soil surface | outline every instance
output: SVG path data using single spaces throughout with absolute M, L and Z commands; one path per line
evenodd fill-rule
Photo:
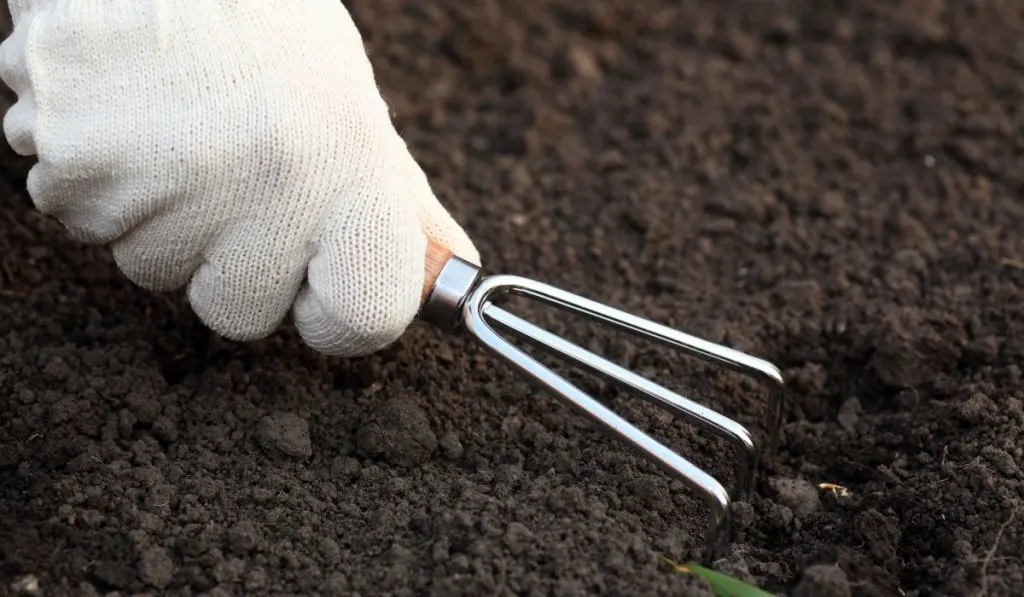
M 782 368 L 791 388 L 778 449 L 760 472 L 757 497 L 736 507 L 737 532 L 729 555 L 714 566 L 779 594 L 798 596 L 1024 595 L 1024 263 L 1024 68 L 1024 11 L 1012 1 L 642 0 L 431 1 L 362 0 L 351 3 L 399 125 L 447 205 L 476 239 L 488 270 L 530 276 L 764 357 Z M 0 199 L 0 594 L 61 595 L 584 595 L 709 595 L 703 584 L 668 570 L 660 556 L 685 560 L 700 551 L 708 515 L 692 493 L 554 399 L 538 393 L 474 342 L 418 325 L 390 350 L 362 359 L 330 359 L 307 350 L 289 328 L 257 344 L 232 344 L 207 334 L 180 297 L 149 294 L 124 281 L 104 248 L 80 246 L 33 209 L 24 189 L 28 164 L 4 149 Z M 764 398 L 759 386 L 678 355 L 524 305 L 518 311 L 758 429 Z M 582 386 L 729 483 L 732 452 L 718 440 L 589 380 Z

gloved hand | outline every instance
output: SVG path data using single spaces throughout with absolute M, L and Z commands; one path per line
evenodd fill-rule
M 28 177 L 28 191 L 38 209 L 59 219 L 72 235 L 83 242 L 110 244 L 118 266 L 133 283 L 157 292 L 186 287 L 191 306 L 206 326 L 235 341 L 258 339 L 274 331 L 291 309 L 300 336 L 313 348 L 327 354 L 353 356 L 376 351 L 395 341 L 411 323 L 420 305 L 428 237 L 463 258 L 480 264 L 475 245 L 437 200 L 425 176 L 394 127 L 354 22 L 339 0 L 9 0 L 15 31 L 0 46 L 0 75 L 20 100 L 4 116 L 4 132 L 18 154 L 39 156 Z

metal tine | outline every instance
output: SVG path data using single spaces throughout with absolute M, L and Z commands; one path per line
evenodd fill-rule
M 704 556 L 707 563 L 719 558 L 730 539 L 730 496 L 723 485 L 712 476 L 631 424 L 590 396 L 500 336 L 491 324 L 590 372 L 611 380 L 651 402 L 730 438 L 740 449 L 737 493 L 747 495 L 750 491 L 758 457 L 749 433 L 743 426 L 720 414 L 695 403 L 505 311 L 490 302 L 494 294 L 517 294 L 681 350 L 686 353 L 768 382 L 770 392 L 768 414 L 772 450 L 775 446 L 780 421 L 784 383 L 780 372 L 770 363 L 530 279 L 507 275 L 494 275 L 481 278 L 480 268 L 437 247 L 428 247 L 426 266 L 430 286 L 418 317 L 450 333 L 461 327 L 483 343 L 485 347 L 514 367 L 522 376 L 568 403 L 601 425 L 603 430 L 630 444 L 701 495 L 709 505 L 711 516 Z
M 490 350 L 513 366 L 522 376 L 551 393 L 565 400 L 576 409 L 601 425 L 604 431 L 628 443 L 661 466 L 670 474 L 678 478 L 704 498 L 711 512 L 710 521 L 705 540 L 704 561 L 709 564 L 723 555 L 731 534 L 730 513 L 730 498 L 724 486 L 713 477 L 683 457 L 637 428 L 590 396 L 503 338 L 488 324 L 483 315 L 484 306 L 492 317 L 499 309 L 484 302 L 495 286 L 486 279 L 466 300 L 461 315 L 463 326 Z
M 779 369 L 770 362 L 747 354 L 682 332 L 532 279 L 509 275 L 492 275 L 481 281 L 474 293 L 484 302 L 497 292 L 513 294 L 536 300 L 565 312 L 585 316 L 609 326 L 681 351 L 706 362 L 722 365 L 733 371 L 753 378 L 767 385 L 769 395 L 765 418 L 769 439 L 767 448 L 771 454 L 776 449 L 781 422 L 785 381 Z
M 738 466 L 735 491 L 736 499 L 745 500 L 752 492 L 758 454 L 754 442 L 748 430 L 740 424 L 717 412 L 696 403 L 579 346 L 532 324 L 490 303 L 485 303 L 482 308 L 483 315 L 504 330 L 554 356 L 559 357 L 600 377 L 611 380 L 627 391 L 640 396 L 652 404 L 667 409 L 706 429 L 726 436 L 738 451 Z

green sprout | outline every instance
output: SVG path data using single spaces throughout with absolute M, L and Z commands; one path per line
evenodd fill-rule
M 670 565 L 675 572 L 691 574 L 704 580 L 709 586 L 713 594 L 717 597 L 774 597 L 773 595 L 739 580 L 703 567 L 694 563 L 679 564 L 663 557 L 664 561 Z

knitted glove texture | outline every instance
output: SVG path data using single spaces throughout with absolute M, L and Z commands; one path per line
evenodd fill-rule
M 156 292 L 186 287 L 190 304 L 205 325 L 234 340 L 256 340 L 273 332 L 290 312 L 304 341 L 322 353 L 351 356 L 374 352 L 393 342 L 410 325 L 419 309 L 428 237 L 479 265 L 475 245 L 441 204 L 392 122 L 355 23 L 339 0 L 9 0 L 15 30 L 0 46 L 0 77 L 19 97 L 3 118 L 4 134 L 18 154 L 38 156 L 26 183 L 37 209 L 58 219 L 77 240 L 110 245 L 117 265 L 132 282 Z

